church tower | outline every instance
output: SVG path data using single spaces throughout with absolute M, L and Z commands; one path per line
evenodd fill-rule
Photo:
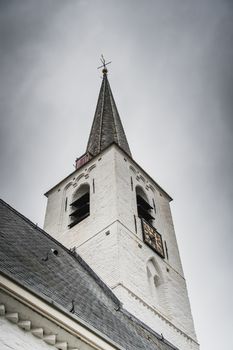
M 175 346 L 181 350 L 199 349 L 194 328 L 186 285 L 180 258 L 169 204 L 172 199 L 166 191 L 159 186 L 133 159 L 108 80 L 107 70 L 104 64 L 103 77 L 93 122 L 85 154 L 76 160 L 76 170 L 60 182 L 46 193 L 48 200 L 44 228 L 48 233 L 67 247 L 76 251 L 112 290 L 122 303 L 123 308 L 165 338 Z

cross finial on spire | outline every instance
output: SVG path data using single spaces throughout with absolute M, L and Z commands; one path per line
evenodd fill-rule
M 102 71 L 104 75 L 107 74 L 108 70 L 107 71 L 106 65 L 110 64 L 112 62 L 110 61 L 106 63 L 105 59 L 104 58 L 103 54 L 102 54 L 100 59 L 102 64 L 101 66 L 96 69 L 104 68 L 103 69 Z

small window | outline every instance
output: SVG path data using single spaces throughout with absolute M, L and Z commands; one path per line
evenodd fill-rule
M 142 188 L 137 186 L 136 191 L 137 207 L 138 215 L 141 219 L 142 218 L 151 224 L 153 223 L 154 218 L 151 214 L 151 210 L 153 209 L 148 202 L 146 195 L 142 189 Z
M 70 228 L 74 226 L 83 220 L 90 215 L 90 192 L 89 185 L 85 184 L 85 185 L 80 186 L 73 197 L 73 200 L 71 204 L 70 203 L 71 209 L 70 217 L 71 223 L 69 224 L 69 228 Z

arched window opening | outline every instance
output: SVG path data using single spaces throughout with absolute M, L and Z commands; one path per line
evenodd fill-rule
M 137 186 L 136 189 L 137 208 L 138 214 L 139 217 L 145 220 L 151 224 L 153 223 L 154 218 L 151 214 L 151 210 L 153 209 L 148 202 L 147 196 L 141 187 Z
M 71 220 L 69 227 L 70 228 L 74 226 L 86 218 L 86 217 L 90 215 L 90 188 L 88 184 L 85 184 L 80 186 L 78 190 L 74 194 L 72 203 L 70 204 L 71 208 L 70 220 Z

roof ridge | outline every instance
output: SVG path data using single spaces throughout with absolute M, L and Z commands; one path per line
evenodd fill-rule
M 115 130 L 115 135 L 113 136 L 116 136 L 116 143 L 120 145 L 119 134 L 118 136 L 117 129 L 116 114 L 114 110 L 114 106 L 116 109 L 117 110 L 114 99 L 110 86 L 109 87 L 109 91 L 110 103 L 112 112 L 114 128 Z M 107 80 L 108 84 L 110 83 Z
M 69 249 L 67 248 L 58 241 L 53 237 L 50 235 L 39 226 L 38 225 L 34 223 L 29 219 L 14 208 L 3 200 L 3 199 L 0 198 L 0 202 L 6 207 L 16 214 L 18 216 L 25 221 L 30 225 L 38 230 L 43 234 L 60 246 L 66 250 L 68 253 L 69 251 Z
M 142 337 L 142 342 L 150 343 L 149 349 L 162 348 L 174 350 L 179 350 L 160 335 L 153 330 L 123 308 L 121 303 L 112 291 L 100 278 L 82 258 L 76 251 L 76 249 L 70 250 L 65 247 L 59 242 L 7 203 L 0 198 L 0 206 L 8 219 L 7 224 L 14 229 L 22 227 L 22 233 L 25 229 L 24 240 L 29 239 L 26 232 L 30 232 L 30 227 L 33 227 L 34 238 L 44 241 L 43 247 L 47 247 L 48 241 L 54 242 L 57 246 L 61 248 L 61 253 L 68 262 L 68 266 L 74 267 L 73 271 L 76 271 L 75 265 L 80 266 L 79 270 L 86 273 L 88 277 L 86 287 L 89 290 L 91 283 L 95 290 L 100 292 L 108 301 L 106 305 L 101 303 L 96 304 L 96 309 L 103 307 L 97 317 L 101 317 L 102 311 L 106 309 L 109 316 L 111 312 L 110 322 L 113 322 L 113 318 L 117 321 L 122 330 L 128 328 L 126 337 L 128 333 L 131 337 L 137 336 L 138 347 L 132 347 L 135 349 L 141 349 L 140 340 Z M 75 315 L 72 314 L 72 309 L 70 309 L 70 298 L 64 300 L 64 296 L 61 292 L 57 298 L 53 299 L 53 294 L 50 293 L 50 287 L 45 282 L 49 280 L 42 281 L 45 290 L 36 287 L 32 288 L 33 284 L 27 283 L 28 279 L 28 269 L 26 269 L 26 284 L 23 282 L 24 280 L 19 273 L 14 273 L 5 264 L 1 269 L 2 274 L 27 290 L 47 302 L 52 304 L 60 310 L 71 317 L 76 316 L 83 325 L 86 324 L 87 327 L 94 327 L 94 332 L 99 331 L 102 335 L 107 335 L 102 326 L 98 327 L 93 320 L 89 322 L 89 317 L 87 313 L 83 315 L 79 312 L 83 309 L 80 308 L 75 311 Z M 122 342 L 120 338 L 116 338 L 112 335 L 111 339 L 121 346 Z M 12 249 L 11 251 L 11 258 L 16 258 Z M 122 337 L 124 343 L 127 344 L 127 338 Z M 76 305 L 76 301 L 72 300 L 72 306 Z M 71 258 L 76 261 L 72 264 Z M 8 226 L 6 226 L 6 234 L 8 231 Z M 44 273 L 43 268 L 39 273 Z M 29 268 L 29 272 L 35 271 Z M 71 292 L 70 297 L 75 295 Z M 55 290 L 52 287 L 51 292 Z M 108 321 L 107 317 L 104 322 Z M 11 244 L 10 240 L 7 244 Z M 160 344 L 157 344 L 157 339 Z M 73 283 L 71 280 L 67 281 Z M 38 257 L 41 255 L 35 255 Z M 111 324 L 108 326 L 111 328 Z M 106 323 L 103 326 L 105 327 Z
M 105 95 L 106 83 L 106 79 L 104 79 L 105 75 L 104 74 L 102 84 L 103 86 L 103 90 L 101 85 L 101 87 L 100 94 L 102 91 L 102 99 L 100 101 L 102 102 L 101 105 L 100 123 L 100 138 L 98 142 L 98 153 L 101 152 L 102 139 L 101 137 L 103 125 L 103 115 L 105 100 Z M 97 103 L 97 107 L 98 105 L 99 100 Z M 94 122 L 95 118 L 94 118 L 93 123 L 94 125 Z M 98 106 L 97 108 L 96 106 L 96 112 L 97 110 Z M 100 95 L 99 96 L 100 98 Z
M 122 308 L 121 311 L 124 315 L 132 321 L 139 325 L 142 328 L 150 333 L 151 333 L 166 344 L 172 347 L 173 349 L 174 350 L 179 350 L 179 349 L 167 340 L 164 337 L 162 333 L 160 334 L 155 331 L 143 322 L 141 321 L 136 317 L 126 310 L 127 309 Z
M 75 248 L 71 249 L 66 248 L 63 244 L 58 241 L 41 228 L 11 206 L 2 199 L 0 197 L 0 203 L 3 203 L 2 204 L 13 212 L 22 219 L 44 235 L 52 241 L 58 245 L 77 261 L 81 264 L 83 268 L 87 271 L 101 288 L 102 288 L 106 295 L 110 297 L 113 302 L 117 305 L 117 309 L 121 307 L 121 303 L 119 300 L 111 290 L 101 279 L 92 269 L 82 258 L 79 254 L 78 255 Z

